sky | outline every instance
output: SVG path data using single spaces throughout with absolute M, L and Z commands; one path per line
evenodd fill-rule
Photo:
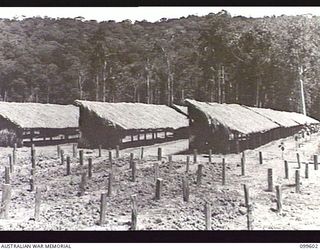
M 228 11 L 233 16 L 241 15 L 248 17 L 259 17 L 276 15 L 276 16 L 284 14 L 289 15 L 307 14 L 320 15 L 320 7 L 225 7 L 221 6 L 217 7 L 187 7 L 182 7 L 48 7 L 0 7 L 0 18 L 15 18 L 22 19 L 23 17 L 46 16 L 55 18 L 59 17 L 61 18 L 65 17 L 74 18 L 79 16 L 83 17 L 87 20 L 105 21 L 110 20 L 120 21 L 128 19 L 135 21 L 146 20 L 152 22 L 158 21 L 162 18 L 175 18 L 186 17 L 189 15 L 196 15 L 201 16 L 206 15 L 209 13 L 217 13 L 223 9 Z

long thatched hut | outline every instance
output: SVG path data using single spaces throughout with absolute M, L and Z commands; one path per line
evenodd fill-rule
M 78 122 L 79 116 L 79 109 L 72 105 L 45 104 L 37 103 L 26 103 L 4 102 L 0 102 L 0 143 L 2 146 L 7 145 L 11 145 L 16 142 L 19 145 L 31 145 L 32 143 L 36 145 L 44 145 L 61 143 L 72 142 L 78 140 L 79 136 Z
M 188 107 L 188 112 L 190 120 L 190 148 L 208 149 L 212 149 L 216 152 L 228 153 L 229 152 L 238 152 L 250 148 L 254 148 L 274 140 L 294 134 L 308 124 L 317 124 L 320 122 L 304 115 L 291 112 L 287 112 L 261 108 L 255 108 L 234 104 L 223 104 L 202 102 L 186 99 L 186 103 Z
M 132 146 L 152 144 L 157 142 L 188 137 L 188 117 L 165 105 L 159 105 L 139 103 L 113 103 L 75 100 L 75 105 L 80 106 L 80 116 L 79 123 L 81 134 L 81 141 L 88 147 L 97 147 L 101 145 L 105 148 L 112 148 L 118 145 L 122 148 Z

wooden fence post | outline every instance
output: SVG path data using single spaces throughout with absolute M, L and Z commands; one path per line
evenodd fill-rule
M 211 230 L 211 207 L 209 202 L 207 201 L 206 200 L 205 207 L 205 222 L 206 226 L 205 229 L 207 230 Z
M 186 173 L 190 172 L 189 171 L 190 165 L 190 156 L 187 156 L 186 159 Z
M 308 179 L 309 177 L 309 168 L 308 163 L 305 163 L 305 178 Z
M 212 161 L 212 149 L 209 149 L 209 163 L 213 162 Z
M 92 157 L 88 158 L 88 177 L 91 178 L 92 178 L 92 158 L 90 158 Z
M 251 204 L 249 204 L 247 208 L 247 228 L 248 230 L 252 230 L 253 228 L 253 224 L 252 226 L 253 221 L 252 216 L 252 210 L 253 208 Z
M 273 180 L 272 169 L 269 168 L 267 171 L 267 173 L 268 187 L 267 191 L 272 192 L 273 192 Z
M 245 203 L 246 209 L 249 205 L 249 190 L 246 184 L 243 184 L 244 189 Z
M 60 151 L 61 153 L 60 145 L 57 145 L 57 157 L 60 158 Z
M 86 185 L 87 185 L 87 173 L 85 172 L 84 171 L 81 175 L 81 179 L 79 187 L 80 187 L 80 196 L 82 196 L 84 194 Z
M 244 150 L 242 153 L 242 158 L 245 166 L 246 163 L 246 159 Z
M 300 157 L 299 153 L 296 153 L 297 161 L 299 170 L 301 167 Z
M 144 156 L 144 148 L 142 146 L 141 149 L 140 156 L 141 160 L 142 160 Z
M 73 146 L 73 158 L 77 158 L 77 144 L 74 143 Z
M 101 196 L 100 210 L 100 214 L 99 225 L 102 226 L 105 222 L 106 205 L 106 193 L 102 193 Z
M 64 150 L 61 149 L 60 151 L 61 161 L 61 165 L 64 165 Z
M 10 173 L 13 173 L 14 170 L 13 163 L 12 155 L 11 154 L 7 155 L 9 156 L 9 163 L 10 169 Z
M 262 153 L 263 152 L 259 151 L 259 163 L 262 164 L 263 164 L 263 158 Z
M 185 175 L 184 175 L 182 180 L 183 190 L 183 201 L 185 202 L 189 202 L 189 186 L 188 177 Z
M 314 155 L 313 159 L 314 157 L 314 170 L 318 170 L 318 155 Z
M 16 149 L 13 149 L 12 155 L 13 159 L 13 165 L 17 164 L 16 163 Z
M 109 172 L 108 181 L 108 197 L 111 197 L 113 193 L 113 187 L 112 189 L 113 185 L 113 171 L 111 170 L 110 174 Z
M 116 158 L 119 158 L 120 156 L 120 149 L 119 145 L 116 145 Z
M 162 148 L 159 147 L 158 150 L 158 161 L 161 161 L 162 159 Z
M 193 158 L 193 162 L 196 163 L 197 163 L 197 149 L 194 149 Z
M 275 187 L 276 191 L 277 207 L 277 211 L 280 212 L 281 212 L 282 208 L 282 200 L 281 189 L 279 185 L 276 185 Z
M 297 170 L 295 172 L 295 183 L 296 189 L 295 187 L 296 193 L 300 193 L 300 172 L 301 171 Z
M 70 156 L 67 156 L 66 160 L 67 174 L 68 175 L 70 175 L 71 171 L 70 166 Z
M 132 153 L 130 153 L 130 158 L 129 163 L 134 162 L 133 161 L 134 159 L 134 154 Z M 133 165 L 129 164 L 130 165 L 130 169 L 131 167 Z
M 168 156 L 169 168 L 169 172 L 171 172 L 172 168 L 172 155 L 170 155 Z
M 136 202 L 137 195 L 135 194 L 133 195 L 131 195 L 132 212 L 131 215 L 131 230 L 137 230 L 137 219 L 138 215 L 137 208 L 137 203 L 136 205 L 137 201 Z
M 79 150 L 79 163 L 82 167 L 83 165 L 83 150 Z
M 158 178 L 156 182 L 156 191 L 155 198 L 156 200 L 160 200 L 162 195 L 163 180 L 162 178 Z
M 10 168 L 7 166 L 5 166 L 5 184 L 10 184 Z
M 8 219 L 9 214 L 9 210 L 11 201 L 11 185 L 9 184 L 2 184 L 2 194 L 1 211 L 1 217 L 5 219 Z
M 132 169 L 131 167 L 132 173 L 132 180 L 131 178 L 132 182 L 135 182 L 136 180 L 136 163 L 134 160 L 132 163 Z
M 156 162 L 154 165 L 154 181 L 156 182 L 159 177 L 159 166 Z
M 34 217 L 35 221 L 38 221 L 40 216 L 40 212 L 41 196 L 41 191 L 40 187 L 36 187 L 35 198 L 35 206 Z
M 225 185 L 226 183 L 226 171 L 225 162 L 225 158 L 223 158 L 222 161 L 222 185 Z
M 201 164 L 198 165 L 197 174 L 197 186 L 200 186 L 202 181 L 202 170 L 204 166 Z
M 289 179 L 289 172 L 288 163 L 285 159 L 284 163 L 285 169 L 285 179 Z
M 245 174 L 245 166 L 244 159 L 245 158 L 241 157 L 241 175 L 244 176 Z
M 102 155 L 102 145 L 99 145 L 98 150 L 98 157 L 101 157 Z

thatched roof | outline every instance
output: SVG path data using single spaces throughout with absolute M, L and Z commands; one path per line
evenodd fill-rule
M 0 116 L 9 121 L 22 128 L 74 128 L 78 127 L 79 113 L 79 108 L 72 105 L 45 104 L 37 103 L 26 103 L 4 102 L 0 102 Z
M 89 111 L 89 112 L 93 112 L 99 117 L 107 121 L 113 125 L 113 126 L 122 128 L 126 130 L 133 129 L 146 129 L 169 128 L 176 129 L 189 126 L 188 118 L 184 115 L 169 107 L 165 105 L 159 105 L 139 103 L 114 103 L 100 102 L 88 101 L 76 100 L 74 104 Z
M 307 116 L 304 115 L 300 113 L 290 112 L 289 112 L 293 120 L 300 124 L 319 124 L 320 122 L 317 120 L 311 117 Z
M 188 107 L 175 104 L 173 104 L 172 107 L 173 108 L 179 112 L 187 116 L 188 114 Z
M 243 134 L 248 134 L 267 131 L 275 128 L 279 127 L 279 125 L 267 118 L 255 112 L 240 105 L 236 104 L 224 104 L 201 102 L 193 100 L 187 99 L 185 101 L 187 105 L 196 109 L 206 115 L 209 124 L 220 124 L 229 129 L 233 131 L 239 132 Z

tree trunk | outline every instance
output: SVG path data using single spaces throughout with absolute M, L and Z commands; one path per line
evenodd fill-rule
M 306 114 L 306 106 L 304 93 L 304 89 L 303 74 L 303 67 L 301 66 L 299 66 L 299 76 L 300 88 L 301 102 L 302 112 L 305 116 Z
M 224 103 L 225 103 L 226 99 L 225 101 L 226 98 L 225 97 L 225 89 L 226 91 L 225 82 L 225 72 L 223 64 L 221 67 L 221 102 Z
M 102 97 L 102 101 L 105 102 L 106 100 L 106 88 L 107 72 L 106 74 L 107 70 L 107 63 L 108 62 L 104 61 L 104 66 L 102 74 L 103 72 L 103 84 Z
M 79 94 L 79 99 L 82 100 L 83 96 L 83 81 L 80 71 L 78 74 L 78 80 Z
M 150 102 L 150 82 L 149 73 L 147 73 L 146 82 L 146 103 L 149 104 Z
M 96 79 L 96 87 L 95 100 L 98 101 L 99 101 L 99 76 L 97 72 Z

